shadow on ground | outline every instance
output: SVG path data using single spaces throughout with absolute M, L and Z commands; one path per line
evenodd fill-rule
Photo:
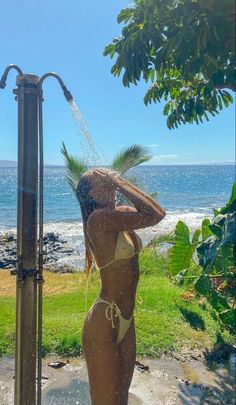
M 220 344 L 216 344 L 212 351 L 205 350 L 204 354 L 204 361 L 206 368 L 208 377 L 204 383 L 195 381 L 195 383 L 191 384 L 192 376 L 190 375 L 187 384 L 179 384 L 179 403 L 182 405 L 203 405 L 207 404 L 216 405 L 235 405 L 236 401 L 235 391 L 236 355 L 235 347 L 225 344 Z M 194 386 L 195 390 L 192 390 Z M 187 378 L 187 373 L 185 375 Z
M 198 314 L 185 308 L 179 307 L 179 309 L 181 313 L 184 318 L 189 324 L 193 329 L 200 330 L 205 330 L 205 323 L 201 316 Z

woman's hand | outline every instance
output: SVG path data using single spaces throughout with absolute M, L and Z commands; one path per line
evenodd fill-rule
M 117 172 L 110 170 L 106 169 L 96 168 L 97 169 L 93 169 L 93 173 L 98 176 L 98 179 L 102 180 L 103 184 L 111 187 L 111 186 L 115 188 L 117 187 L 119 183 L 122 179 L 118 174 Z

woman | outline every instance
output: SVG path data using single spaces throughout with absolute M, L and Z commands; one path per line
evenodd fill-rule
M 91 397 L 93 405 L 128 405 L 128 393 L 134 370 L 136 351 L 135 331 L 133 314 L 135 303 L 135 297 L 139 276 L 138 257 L 141 247 L 141 240 L 133 230 L 152 226 L 160 222 L 165 216 L 164 210 L 149 196 L 136 187 L 113 172 L 102 169 L 94 169 L 84 174 L 77 188 L 77 194 L 80 201 L 83 219 L 86 250 L 86 266 L 88 271 L 93 263 L 99 269 L 101 278 L 101 290 L 86 318 L 83 331 L 83 345 L 88 371 Z M 126 206 L 116 207 L 115 202 L 116 190 L 130 200 L 134 207 Z

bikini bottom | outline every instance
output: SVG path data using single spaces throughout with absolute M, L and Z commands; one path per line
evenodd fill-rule
M 105 313 L 106 318 L 112 323 L 112 328 L 115 328 L 114 319 L 116 317 L 118 317 L 119 321 L 119 326 L 117 340 L 117 344 L 118 344 L 122 341 L 128 330 L 130 326 L 133 317 L 132 315 L 130 319 L 125 319 L 122 315 L 120 310 L 115 301 L 109 302 L 104 300 L 99 296 L 98 296 L 92 306 L 91 308 L 92 310 L 93 306 L 100 303 L 104 303 L 107 304 L 106 310 Z

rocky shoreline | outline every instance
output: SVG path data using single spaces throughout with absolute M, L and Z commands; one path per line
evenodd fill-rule
M 59 234 L 51 232 L 45 234 L 43 240 L 44 269 L 54 272 L 69 273 L 80 270 L 72 266 L 64 263 L 60 265 L 59 260 L 66 256 L 67 258 L 75 254 L 79 254 L 79 252 L 76 252 L 74 248 L 68 244 L 68 242 L 60 238 Z M 17 249 L 17 241 L 16 234 L 12 232 L 7 232 L 7 233 L 0 235 L 0 269 L 14 270 L 16 269 Z
M 85 250 L 83 232 L 83 225 L 81 221 L 71 222 L 65 222 L 61 221 L 56 223 L 48 223 L 44 224 L 44 268 L 53 272 L 65 273 L 83 271 L 84 265 Z M 200 213 L 192 215 L 192 213 L 179 213 L 176 217 L 176 213 L 169 212 L 161 223 L 152 227 L 138 230 L 137 233 L 141 238 L 145 247 L 158 235 L 169 233 L 174 230 L 177 221 L 182 219 L 189 227 L 191 233 L 197 228 L 201 226 L 202 219 L 206 216 Z M 0 230 L 0 269 L 7 269 L 14 270 L 16 266 L 16 228 L 8 230 Z

